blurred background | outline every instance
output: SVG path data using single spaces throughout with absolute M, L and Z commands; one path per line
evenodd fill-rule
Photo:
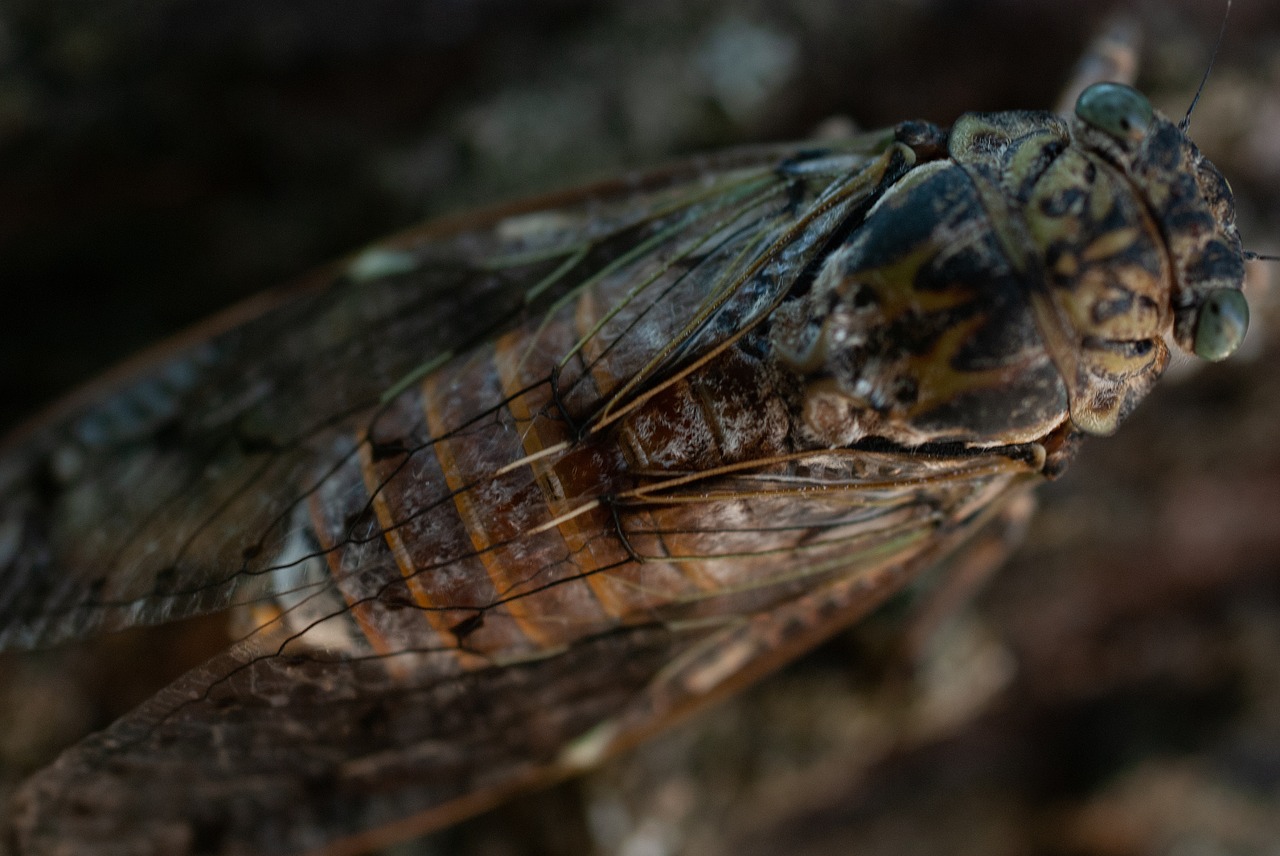
M 834 116 L 867 129 L 914 117 L 948 123 L 964 111 L 1051 106 L 1088 39 L 1121 4 L 1099 0 L 928 0 L 745 2 L 722 0 L 390 0 L 357 4 L 328 0 L 0 0 L 0 425 L 7 427 L 135 350 L 214 311 L 433 214 L 557 188 L 726 144 L 805 137 Z M 399 854 L 937 854 L 1280 854 L 1280 334 L 1276 266 L 1253 265 L 1249 288 L 1255 323 L 1242 355 L 1209 369 L 1180 363 L 1115 439 L 1090 442 L 1066 478 L 1047 487 L 1027 544 L 971 606 L 957 613 L 908 659 L 902 642 L 912 606 L 901 602 L 762 685 L 582 780 L 518 800 L 490 816 L 395 850 Z M 1280 248 L 1280 1 L 1239 0 L 1190 133 L 1234 185 L 1245 244 L 1263 253 Z M 0 659 L 0 789 L 87 729 L 102 726 L 188 662 L 185 650 L 131 636 L 42 658 Z M 1183 114 L 1213 51 L 1224 3 L 1185 0 L 1127 5 L 1146 35 L 1140 85 L 1166 113 Z

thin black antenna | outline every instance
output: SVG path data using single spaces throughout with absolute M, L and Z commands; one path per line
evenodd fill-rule
M 1242 253 L 1246 261 L 1262 261 L 1275 262 L 1280 261 L 1280 255 L 1271 255 L 1258 253 L 1253 251 L 1246 250 Z
M 1188 130 L 1192 113 L 1198 102 L 1209 77 L 1223 41 L 1227 22 L 1232 5 L 1231 0 L 1227 0 L 1226 7 L 1222 20 L 1217 41 L 1199 85 L 1185 116 L 1179 123 L 1178 128 L 1184 133 Z

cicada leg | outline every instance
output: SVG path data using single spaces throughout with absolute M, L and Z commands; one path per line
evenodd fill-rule
M 1098 32 L 1076 64 L 1069 81 L 1058 99 L 1055 109 L 1058 114 L 1070 116 L 1082 91 L 1095 83 L 1110 81 L 1132 85 L 1136 79 L 1141 42 L 1141 30 L 1134 18 L 1119 12 L 1110 18 Z

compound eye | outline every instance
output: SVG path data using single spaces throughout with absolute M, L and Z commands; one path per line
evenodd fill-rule
M 1147 98 L 1135 89 L 1119 83 L 1099 83 L 1090 86 L 1083 91 L 1076 102 L 1075 113 L 1083 121 L 1114 138 L 1123 141 L 1136 141 L 1144 135 L 1153 117 L 1153 109 Z
M 1194 350 L 1197 356 L 1210 361 L 1224 360 L 1237 349 L 1244 337 L 1248 327 L 1249 311 L 1247 303 L 1242 293 L 1233 289 L 1218 289 L 1209 293 L 1199 310 L 1195 333 Z

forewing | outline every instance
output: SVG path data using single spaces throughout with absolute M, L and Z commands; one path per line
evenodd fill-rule
M 28 782 L 15 802 L 14 821 L 22 854 L 93 851 L 106 854 L 295 853 L 318 847 L 335 837 L 395 822 L 420 811 L 436 811 L 441 824 L 467 815 L 536 780 L 554 760 L 563 742 L 620 711 L 665 661 L 672 641 L 663 629 L 645 627 L 585 641 L 557 657 L 415 684 L 389 678 L 383 662 L 274 657 L 255 659 L 243 652 L 228 653 L 194 672 L 107 731 L 92 736 Z
M 975 532 L 998 525 L 1001 514 L 1027 483 L 1016 461 L 997 453 L 973 458 L 938 459 L 921 468 L 907 455 L 895 456 L 897 473 L 873 482 L 827 482 L 837 498 L 792 522 L 813 524 L 818 542 L 829 534 L 832 508 L 880 508 L 882 522 L 816 563 L 804 549 L 771 558 L 778 571 L 771 583 L 783 589 L 800 580 L 797 593 L 760 611 L 697 616 L 685 610 L 583 639 L 541 658 L 457 672 L 449 652 L 407 651 L 367 658 L 339 657 L 307 649 L 304 638 L 250 640 L 195 671 L 107 730 L 84 741 L 26 784 L 16 800 L 15 826 L 24 855 L 90 851 L 107 854 L 355 852 L 459 820 L 520 790 L 576 772 L 778 665 L 861 616 L 920 572 L 974 543 Z M 706 484 L 704 504 L 733 503 L 797 487 L 794 476 L 757 480 L 749 492 L 737 478 Z M 721 592 L 715 596 L 741 599 L 743 592 Z
M 155 623 L 258 600 L 285 587 L 306 594 L 327 584 L 295 563 L 282 563 L 301 508 L 344 463 L 389 400 L 454 355 L 548 313 L 601 277 L 637 260 L 669 257 L 695 270 L 721 243 L 737 241 L 749 248 L 754 230 L 775 230 L 795 214 L 786 191 L 798 182 L 820 186 L 833 176 L 789 169 L 791 160 L 813 161 L 815 153 L 777 147 L 704 161 L 411 232 L 333 268 L 260 314 L 245 311 L 84 392 L 33 428 L 10 440 L 0 461 L 0 647 L 31 647 L 130 625 Z M 863 140 L 832 156 L 846 174 L 857 172 L 884 138 L 872 145 Z
M 675 715 L 759 673 L 847 622 L 954 547 L 1037 466 L 1034 450 L 895 449 L 884 445 L 747 460 L 709 472 L 634 471 L 635 487 L 515 532 L 516 543 L 608 501 L 616 524 L 599 537 L 625 545 L 626 584 L 650 587 L 652 609 L 614 618 L 563 643 L 496 655 L 468 646 L 485 620 L 520 598 L 539 599 L 551 586 L 583 586 L 585 572 L 553 579 L 540 567 L 514 569 L 520 582 L 488 604 L 460 603 L 433 589 L 420 601 L 406 594 L 391 542 L 420 518 L 389 511 L 401 470 L 360 478 L 443 442 L 428 412 L 407 429 L 416 446 L 383 449 L 380 429 L 403 414 L 409 390 L 429 385 L 449 360 L 483 367 L 483 344 L 515 329 L 527 349 L 543 347 L 542 332 L 594 294 L 616 294 L 569 351 L 623 350 L 634 368 L 603 396 L 580 429 L 596 433 L 739 339 L 816 266 L 902 167 L 880 137 L 841 151 L 790 150 L 645 178 L 406 236 L 351 260 L 332 277 L 242 324 L 227 327 L 83 399 L 12 445 L 5 459 L 1 607 L 8 645 L 29 645 L 262 600 L 257 631 L 32 779 L 20 794 L 15 824 L 26 852 L 296 852 L 372 829 L 406 830 L 446 824 L 523 787 L 571 772 L 659 727 Z M 360 497 L 341 543 L 319 547 L 306 515 L 325 513 L 329 493 Z M 643 574 L 648 556 L 698 566 L 699 589 L 668 592 L 662 577 Z M 459 414 L 446 433 L 473 432 L 509 404 L 482 389 L 475 408 Z M 429 587 L 480 557 L 479 546 L 409 581 Z M 424 637 L 418 610 L 471 616 Z M 418 516 L 461 492 L 443 483 L 424 486 Z M 526 477 L 529 458 L 492 464 L 479 478 Z M 294 543 L 311 537 L 312 552 L 297 555 Z M 574 628 L 579 617 L 546 615 Z

